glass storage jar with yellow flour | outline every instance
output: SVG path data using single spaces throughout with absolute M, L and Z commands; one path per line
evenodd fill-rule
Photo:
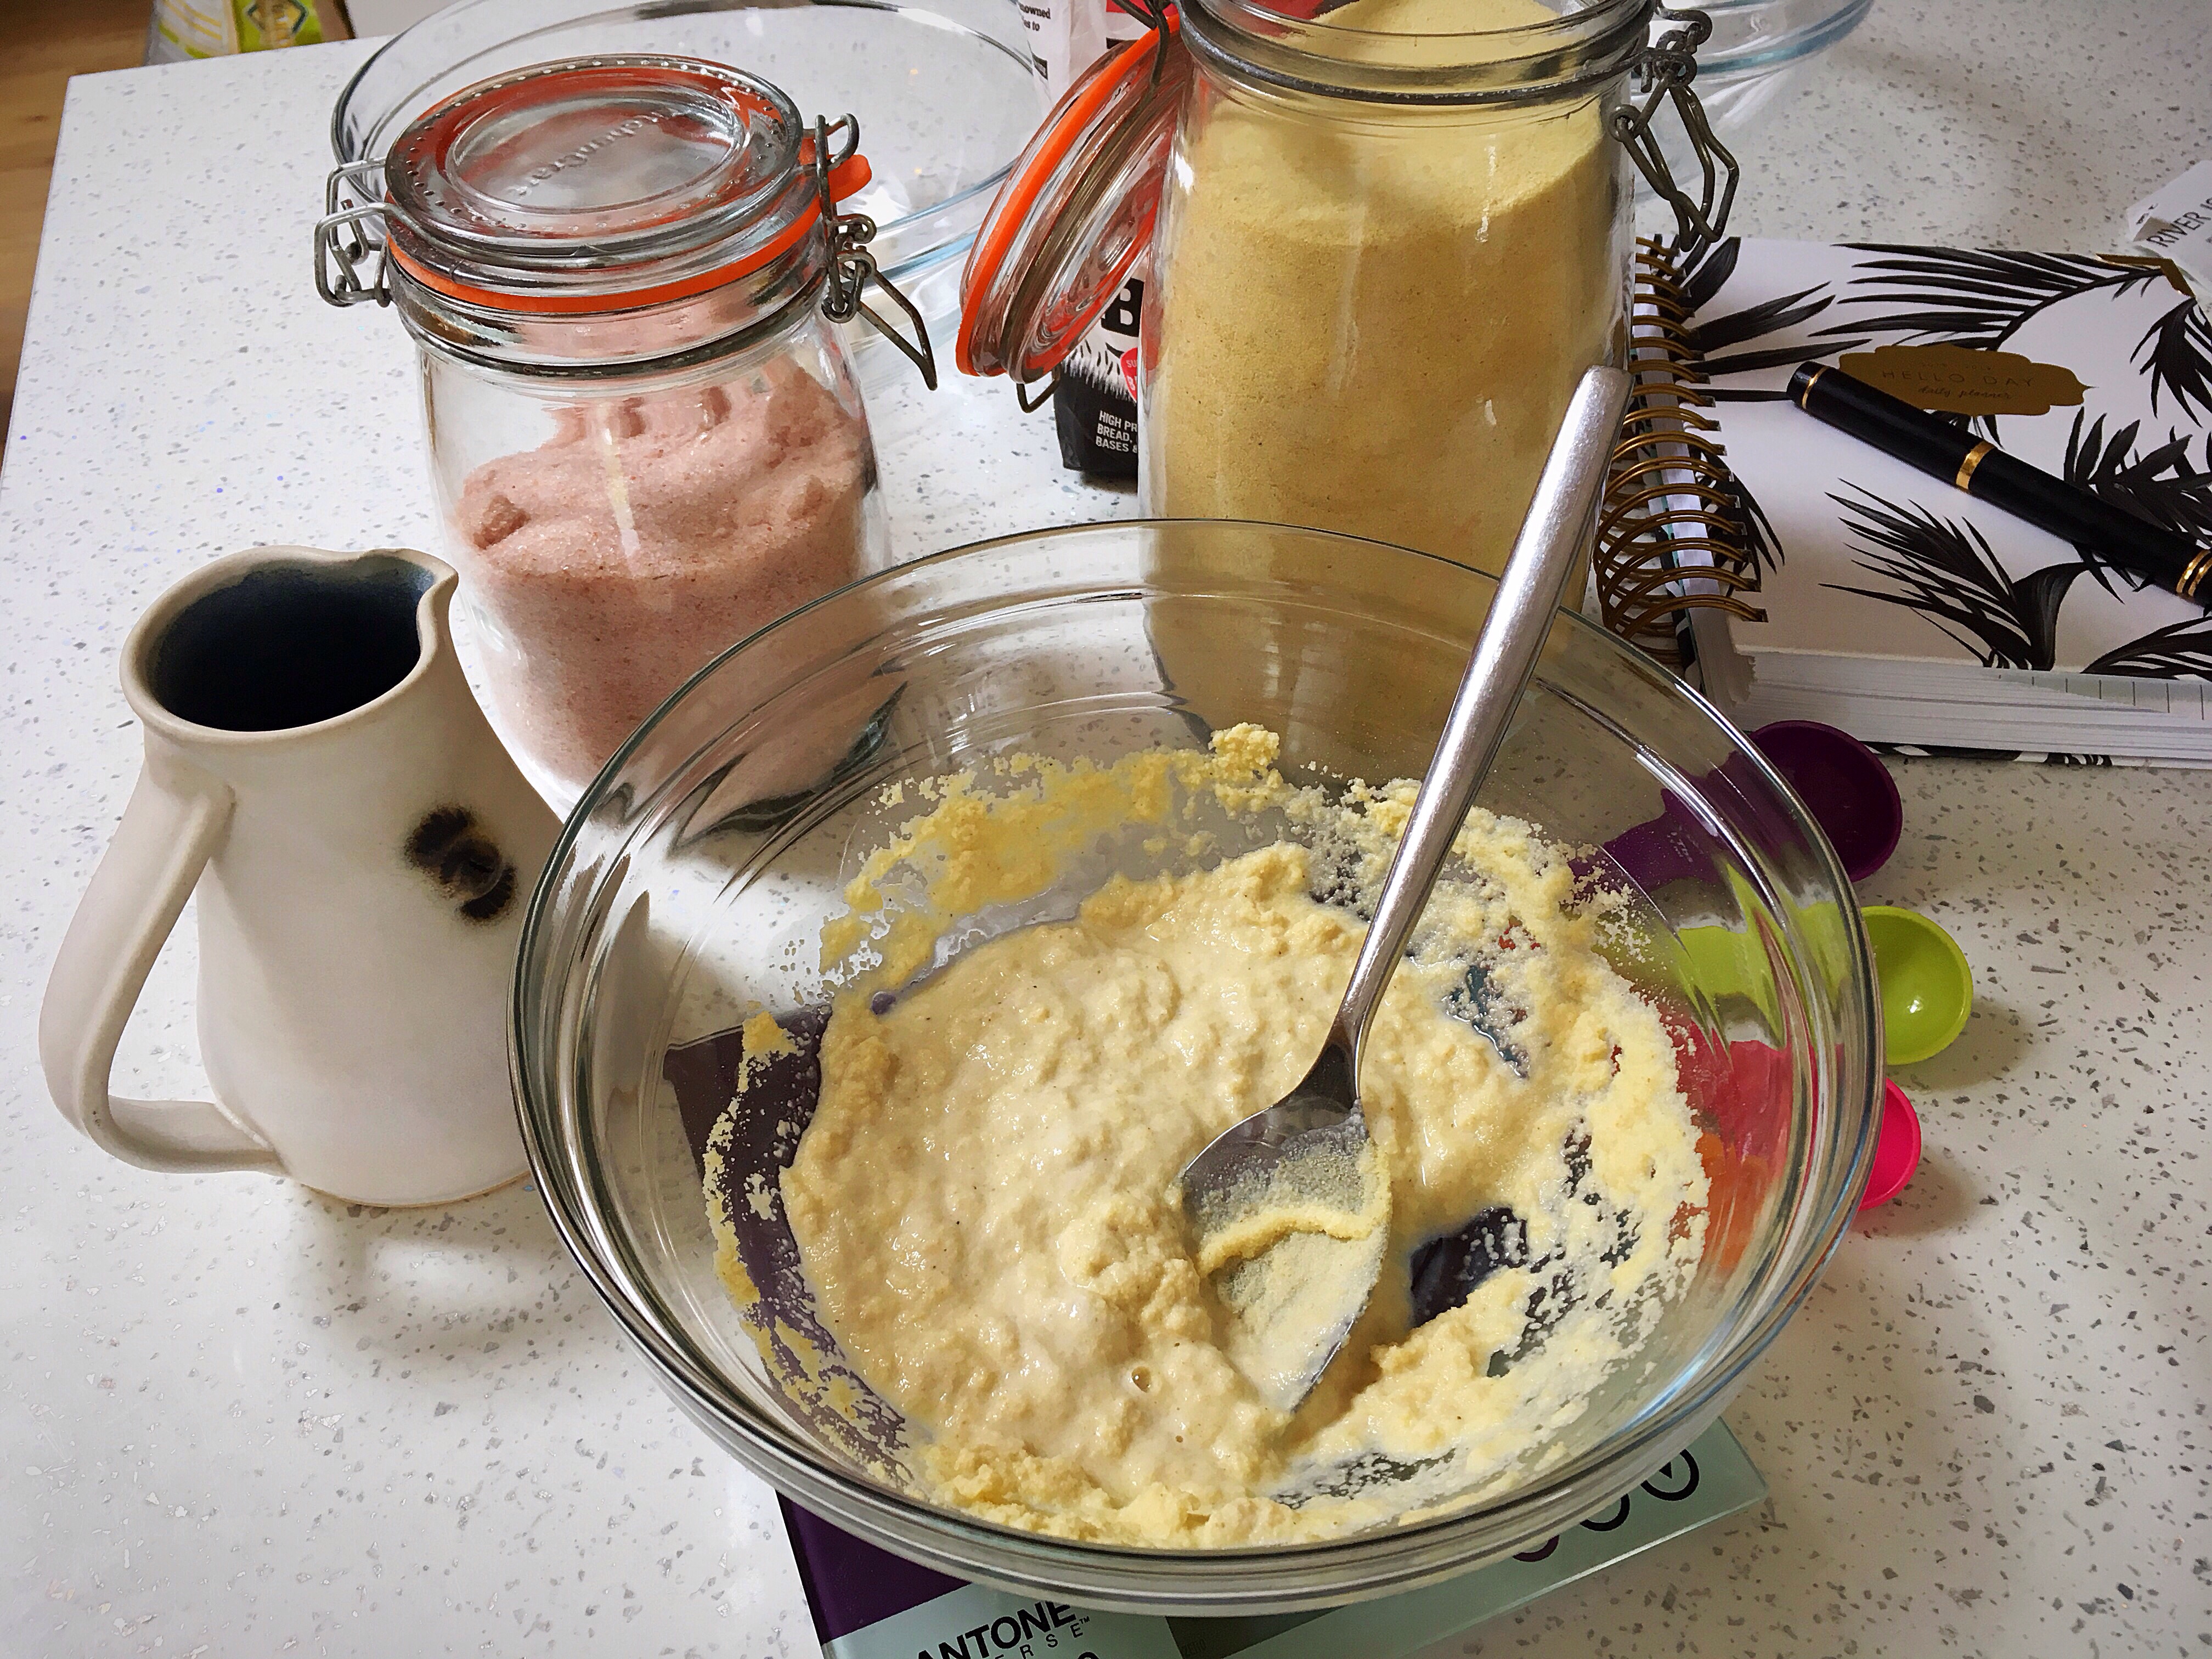
M 1583 369 L 1626 351 L 1634 160 L 1677 213 L 1683 238 L 1702 242 L 1725 216 L 1735 164 L 1707 133 L 1689 84 L 1705 20 L 1644 0 L 1601 0 L 1559 9 L 1544 0 L 1350 0 L 1316 12 L 1312 1 L 1187 0 L 1149 35 L 1102 60 L 1056 107 L 1011 174 L 970 254 L 957 356 L 964 371 L 1046 380 L 1147 245 L 1152 248 L 1138 361 L 1141 504 L 1154 516 L 1254 520 L 1323 528 L 1399 543 L 1493 572 L 1501 568 L 1567 399 Z M 1705 170 L 1694 201 L 1659 161 L 1650 124 L 1669 100 L 1692 132 Z

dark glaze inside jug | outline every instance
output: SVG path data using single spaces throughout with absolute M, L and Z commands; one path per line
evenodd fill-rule
M 373 555 L 340 565 L 270 565 L 198 599 L 179 613 L 154 645 L 147 679 L 154 696 L 176 718 L 205 727 L 230 732 L 272 732 L 313 725 L 350 713 L 392 690 L 410 675 L 422 655 L 416 612 L 433 574 L 404 558 Z

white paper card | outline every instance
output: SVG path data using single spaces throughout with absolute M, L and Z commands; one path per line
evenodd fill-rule
M 2128 223 L 2131 240 L 2179 265 L 2195 286 L 2199 304 L 2212 311 L 2212 160 L 2203 161 L 2129 210 Z

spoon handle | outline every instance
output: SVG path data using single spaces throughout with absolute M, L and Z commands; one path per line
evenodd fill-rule
M 1367 1024 L 1429 897 L 1442 864 L 1496 756 L 1550 630 L 1565 583 L 1579 562 L 1632 386 L 1628 374 L 1601 365 L 1585 371 L 1554 441 L 1414 805 L 1330 1033 L 1330 1046 L 1345 1048 L 1356 1065 Z

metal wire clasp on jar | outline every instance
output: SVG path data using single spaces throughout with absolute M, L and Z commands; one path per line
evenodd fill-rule
M 1496 571 L 1526 510 L 1549 440 L 1583 370 L 1626 354 L 1635 163 L 1675 213 L 1685 246 L 1700 249 L 1719 234 L 1735 193 L 1737 165 L 1707 129 L 1691 85 L 1705 19 L 1640 0 L 1603 0 L 1559 13 L 1538 0 L 1352 0 L 1306 18 L 1247 0 L 1188 0 L 1073 87 L 1014 169 L 980 233 L 965 276 L 958 367 L 1028 384 L 1046 379 L 1141 253 L 1152 259 L 1139 329 L 1139 497 L 1150 514 L 1277 521 L 1390 540 Z M 1667 102 L 1686 125 L 1703 172 L 1694 196 L 1668 173 L 1650 125 Z
M 328 302 L 392 305 L 418 345 L 435 502 L 462 586 L 465 644 L 497 727 L 548 798 L 565 808 L 644 718 L 717 654 L 799 605 L 890 562 L 866 416 L 837 323 L 862 315 L 897 344 L 933 389 L 935 361 L 921 315 L 874 268 L 870 219 L 837 209 L 870 179 L 854 118 L 806 123 L 779 88 L 727 65 L 642 54 L 578 58 L 528 68 L 467 88 L 416 118 L 383 157 L 334 171 L 315 237 L 315 281 Z M 872 284 L 907 314 L 915 337 L 905 338 L 868 303 Z

